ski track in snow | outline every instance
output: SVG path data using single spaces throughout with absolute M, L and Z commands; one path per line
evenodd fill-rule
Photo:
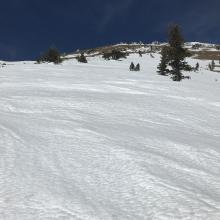
M 1 69 L 0 80 L 0 220 L 84 220 L 88 219 L 99 220 L 187 219 L 198 219 L 213 220 L 220 219 L 220 90 L 220 75 L 205 70 L 207 63 L 201 60 L 202 70 L 198 73 L 192 73 L 192 80 L 185 80 L 179 83 L 173 82 L 167 77 L 158 76 L 155 72 L 159 57 L 153 59 L 146 55 L 139 59 L 136 54 L 121 62 L 105 61 L 100 58 L 91 58 L 88 64 L 80 64 L 71 60 L 59 65 L 46 64 L 36 65 L 31 62 L 18 62 Z M 141 72 L 128 72 L 130 61 L 141 62 Z M 197 62 L 190 59 L 191 64 Z

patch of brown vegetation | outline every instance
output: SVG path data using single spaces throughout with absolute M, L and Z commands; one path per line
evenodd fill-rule
M 128 54 L 138 53 L 141 49 L 142 50 L 142 54 L 147 53 L 153 53 L 157 52 L 157 53 L 161 51 L 162 47 L 164 47 L 164 44 L 140 44 L 136 43 L 138 44 L 125 44 L 111 45 L 100 47 L 88 49 L 78 50 L 75 54 L 80 54 L 84 53 L 86 57 L 94 57 L 100 55 L 102 56 L 103 54 L 112 52 L 112 50 L 116 50 L 118 51 L 125 52 Z M 220 60 L 220 50 L 218 51 L 212 51 L 205 48 L 201 48 L 202 50 L 197 51 L 192 49 L 188 49 L 190 53 L 194 59 L 207 60 Z M 73 59 L 71 58 L 63 58 L 66 59 Z M 145 48 L 145 50 L 142 49 Z
M 160 51 L 161 47 L 162 46 L 156 45 L 152 45 L 152 46 L 148 44 L 121 44 L 117 45 L 112 45 L 101 47 L 89 49 L 83 50 L 78 51 L 78 53 L 85 53 L 92 56 L 103 55 L 104 53 L 108 53 L 112 51 L 113 50 L 115 50 L 128 53 L 128 54 L 135 53 L 136 53 L 144 47 L 145 49 L 146 47 L 146 51 L 143 51 L 143 53 L 148 53 L 153 52 Z M 151 50 L 152 48 L 152 52 Z M 94 54 L 96 55 L 93 55 Z
M 197 59 L 206 60 L 220 60 L 220 51 L 207 51 L 203 50 L 205 51 L 190 51 L 191 55 L 192 53 L 193 58 Z

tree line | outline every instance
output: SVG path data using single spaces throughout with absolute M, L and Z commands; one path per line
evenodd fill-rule
M 168 35 L 168 45 L 162 47 L 161 52 L 161 58 L 159 63 L 157 67 L 157 72 L 161 75 L 166 76 L 170 76 L 175 81 L 180 81 L 185 78 L 188 78 L 183 76 L 183 71 L 197 71 L 199 68 L 199 63 L 197 63 L 195 67 L 190 66 L 186 61 L 187 57 L 191 56 L 190 52 L 184 47 L 184 39 L 182 34 L 181 29 L 178 25 L 173 25 L 169 28 Z M 52 62 L 59 65 L 63 60 L 59 51 L 55 48 L 50 48 L 38 58 L 37 63 L 48 62 Z M 126 58 L 128 55 L 128 53 L 113 49 L 113 50 L 109 52 L 105 52 L 102 57 L 107 60 L 118 60 L 122 58 Z M 88 63 L 86 56 L 82 53 L 75 58 L 79 62 L 84 63 Z M 132 71 L 140 71 L 140 63 L 135 66 L 133 62 L 132 62 L 129 68 Z M 209 69 L 213 71 L 215 67 L 214 61 L 209 65 Z M 141 51 L 139 51 L 139 56 L 142 57 Z

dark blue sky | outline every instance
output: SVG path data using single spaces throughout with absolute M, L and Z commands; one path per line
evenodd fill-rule
M 9 60 L 19 60 L 36 59 L 37 56 L 51 46 L 55 46 L 63 52 L 68 52 L 73 51 L 79 48 L 87 48 L 122 42 L 131 42 L 138 41 L 149 42 L 157 40 L 162 41 L 166 41 L 166 29 L 169 24 L 174 23 L 181 24 L 186 41 L 202 41 L 219 43 L 220 35 L 220 17 L 219 13 L 220 5 L 220 0 L 120 0 L 6 0 L 1 2 L 0 11 L 0 25 L 1 29 L 0 36 L 0 59 Z

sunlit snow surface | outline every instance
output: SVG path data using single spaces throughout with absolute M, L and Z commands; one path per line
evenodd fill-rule
M 80 64 L 72 60 L 67 61 L 60 65 L 47 64 L 37 65 L 30 62 L 7 63 L 6 67 L 0 69 L 0 220 L 105 220 L 191 219 L 220 220 L 220 73 L 213 73 L 205 70 L 207 62 L 200 62 L 201 69 L 199 73 L 191 73 L 191 79 L 180 82 L 173 82 L 167 77 L 156 75 L 156 67 L 159 61 L 158 55 L 153 59 L 148 54 L 140 58 L 136 54 L 123 61 L 105 61 L 100 58 L 90 58 L 88 64 Z M 131 61 L 141 64 L 141 72 L 129 72 L 128 69 Z M 195 65 L 196 60 L 189 61 Z

